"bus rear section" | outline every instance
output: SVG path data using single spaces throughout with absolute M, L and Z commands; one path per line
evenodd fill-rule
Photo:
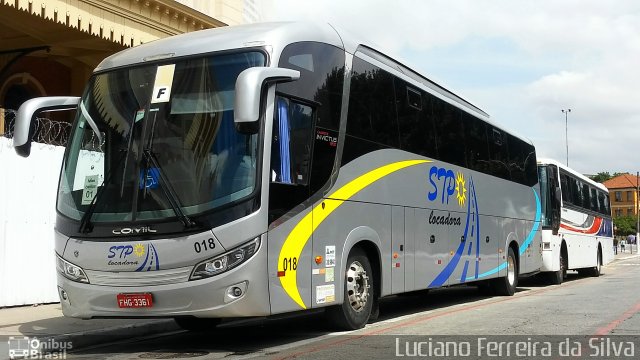
M 539 159 L 538 166 L 543 210 L 542 223 L 543 264 L 541 271 L 546 273 L 551 283 L 556 284 L 562 283 L 566 277 L 567 270 L 575 270 L 584 275 L 597 276 L 601 274 L 602 267 L 613 260 L 613 227 L 608 190 L 601 184 L 596 183 L 579 173 L 551 159 Z

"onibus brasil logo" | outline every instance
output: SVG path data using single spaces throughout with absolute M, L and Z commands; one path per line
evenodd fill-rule
M 41 340 L 36 337 L 9 337 L 8 343 L 9 347 L 9 359 L 66 359 L 67 351 L 72 349 L 74 345 L 69 341 L 59 341 L 52 339 Z

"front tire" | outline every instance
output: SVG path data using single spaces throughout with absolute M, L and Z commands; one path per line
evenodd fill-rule
M 348 257 L 344 280 L 344 298 L 342 304 L 327 309 L 327 313 L 330 319 L 338 328 L 346 330 L 355 330 L 364 327 L 370 318 L 375 297 L 373 273 L 370 263 L 365 253 L 359 249 L 354 249 Z
M 517 286 L 518 278 L 518 270 L 517 261 L 513 249 L 510 247 L 508 251 L 507 264 L 507 274 L 505 277 L 494 279 L 494 288 L 496 295 L 505 296 L 510 296 L 514 295 Z

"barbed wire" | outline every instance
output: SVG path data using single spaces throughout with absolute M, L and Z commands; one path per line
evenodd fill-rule
M 72 125 L 68 122 L 52 120 L 44 117 L 37 117 L 33 125 L 35 130 L 31 139 L 31 141 L 48 145 L 63 146 L 67 145 L 70 137 Z M 17 111 L 10 109 L 4 109 L 5 129 L 3 136 L 12 140 L 15 130 L 15 123 Z M 95 135 L 83 143 L 83 148 L 90 150 L 100 150 L 102 146 Z

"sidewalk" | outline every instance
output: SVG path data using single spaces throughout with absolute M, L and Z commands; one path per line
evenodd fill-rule
M 44 342 L 48 339 L 54 339 L 58 342 L 71 342 L 74 349 L 102 343 L 152 334 L 161 332 L 174 331 L 180 329 L 172 319 L 98 319 L 86 320 L 64 317 L 59 303 L 33 306 L 24 306 L 5 308 L 0 308 L 0 359 L 5 359 L 8 353 L 7 341 L 12 337 L 22 338 L 26 337 L 37 338 L 40 342 Z
M 614 255 L 614 260 L 612 261 L 616 261 L 626 259 L 632 257 L 636 257 L 640 256 L 640 254 L 638 254 L 638 246 L 636 245 L 626 245 L 624 253 L 618 245 L 618 250 L 617 254 Z

